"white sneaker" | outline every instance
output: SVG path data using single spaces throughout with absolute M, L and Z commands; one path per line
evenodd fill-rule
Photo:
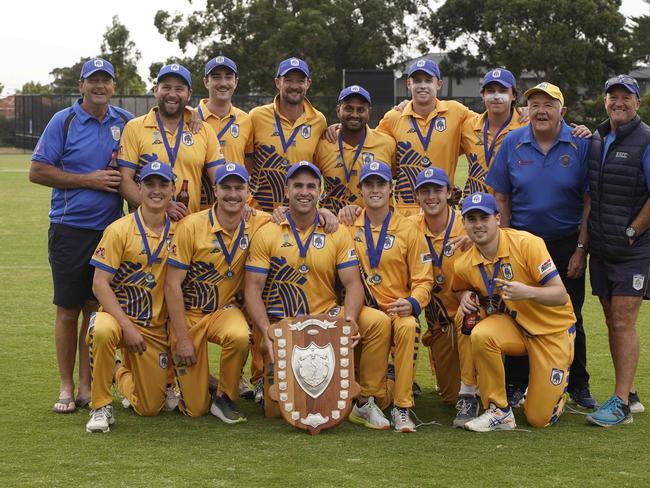
M 178 407 L 179 402 L 177 393 L 175 387 L 172 385 L 167 385 L 165 392 L 165 400 L 163 408 L 164 411 L 168 412 L 176 410 Z
M 637 392 L 631 392 L 628 398 L 628 402 L 629 408 L 631 413 L 636 414 L 645 412 L 645 407 L 641 402 Z
M 254 398 L 254 392 L 251 388 L 248 383 L 244 378 L 243 376 L 240 377 L 239 388 L 239 397 L 244 398 L 249 400 Z
M 371 396 L 364 405 L 360 407 L 355 403 L 351 412 L 349 415 L 348 420 L 353 423 L 369 428 L 379 430 L 386 430 L 390 428 L 390 423 L 381 410 L 376 404 L 373 397 Z
M 131 408 L 131 405 L 129 401 L 126 397 L 123 397 L 121 401 L 122 406 L 124 409 L 128 409 Z
M 487 432 L 497 430 L 511 430 L 516 428 L 516 424 L 513 412 L 511 406 L 505 412 L 500 408 L 490 403 L 490 407 L 480 416 L 464 424 L 464 429 L 477 432 Z
M 391 411 L 392 423 L 396 432 L 400 432 L 407 433 L 416 432 L 416 428 L 414 422 L 411 420 L 409 410 L 408 408 L 403 408 L 395 406 Z
M 97 432 L 106 433 L 110 431 L 110 426 L 114 424 L 114 421 L 112 405 L 109 404 L 100 408 L 91 410 L 90 415 L 90 419 L 86 425 L 86 432 L 92 433 Z

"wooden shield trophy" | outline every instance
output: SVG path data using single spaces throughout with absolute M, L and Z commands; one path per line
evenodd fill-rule
M 352 406 L 352 400 L 360 393 L 360 387 L 355 380 L 354 363 L 354 351 L 352 347 L 352 338 L 357 332 L 356 323 L 346 321 L 344 317 L 338 315 L 338 309 L 334 310 L 327 314 L 302 316 L 292 319 L 286 319 L 269 327 L 268 334 L 272 342 L 275 360 L 273 378 L 274 382 L 269 389 L 269 394 L 272 399 L 278 402 L 282 415 L 286 421 L 297 428 L 307 430 L 313 435 L 319 434 L 321 430 L 332 428 L 347 418 Z

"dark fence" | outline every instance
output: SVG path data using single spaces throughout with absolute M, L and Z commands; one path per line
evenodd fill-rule
M 26 149 L 33 149 L 52 116 L 58 111 L 73 104 L 77 99 L 79 95 L 16 95 L 15 100 L 15 146 Z M 147 113 L 156 103 L 155 98 L 149 94 L 144 96 L 113 96 L 111 104 L 124 108 L 137 116 Z M 336 96 L 314 96 L 309 98 L 310 102 L 327 117 L 328 123 L 336 123 Z M 234 95 L 232 103 L 246 112 L 257 106 L 272 103 L 273 95 Z M 392 108 L 392 103 L 375 103 L 370 122 L 371 127 L 375 127 L 385 112 Z M 478 112 L 483 111 L 481 98 L 457 98 L 456 100 Z M 192 97 L 190 104 L 195 107 L 199 104 L 200 97 Z

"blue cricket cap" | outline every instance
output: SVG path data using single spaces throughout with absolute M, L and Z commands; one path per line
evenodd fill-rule
M 386 181 L 391 181 L 392 177 L 391 168 L 386 163 L 379 161 L 374 161 L 364 165 L 361 170 L 359 179 L 361 183 L 366 179 L 371 176 L 377 176 Z
M 84 79 L 99 71 L 105 72 L 115 80 L 115 74 L 113 65 L 109 62 L 101 58 L 94 58 L 87 61 L 83 64 L 80 76 L 81 79 Z
M 217 56 L 217 57 L 210 59 L 207 63 L 205 67 L 205 77 L 207 78 L 213 70 L 219 67 L 225 67 L 229 69 L 236 75 L 238 74 L 237 66 L 235 62 L 229 58 L 224 56 Z
M 192 87 L 192 80 L 190 71 L 182 65 L 175 63 L 166 65 L 161 68 L 158 74 L 156 81 L 159 82 L 166 76 L 171 75 L 175 75 L 181 77 L 190 88 Z
M 348 97 L 353 96 L 358 96 L 364 99 L 370 104 L 372 104 L 370 95 L 368 91 L 364 88 L 360 86 L 356 85 L 352 85 L 343 89 L 340 93 L 338 97 L 338 102 L 340 102 Z
M 149 163 L 143 167 L 141 171 L 139 176 L 139 180 L 142 181 L 147 178 L 151 176 L 158 176 L 168 181 L 173 182 L 177 179 L 173 172 L 172 167 L 169 165 L 156 160 Z
M 499 213 L 498 207 L 495 199 L 492 195 L 485 193 L 477 192 L 464 198 L 462 202 L 462 216 L 473 210 L 479 210 L 489 214 L 495 214 Z
M 440 80 L 441 78 L 440 70 L 438 64 L 431 60 L 427 59 L 421 59 L 411 64 L 407 72 L 408 78 L 418 71 L 421 71 Z
M 306 77 L 310 78 L 310 72 L 308 66 L 306 62 L 298 58 L 293 57 L 284 60 L 280 63 L 277 72 L 276 78 L 284 76 L 289 72 L 293 70 L 298 70 L 302 72 Z
M 315 165 L 310 162 L 306 161 L 301 161 L 289 167 L 287 174 L 286 180 L 292 178 L 297 171 L 305 169 L 311 171 L 316 177 L 321 178 L 321 173 L 319 169 Z
M 618 75 L 609 79 L 608 79 L 605 85 L 605 92 L 607 93 L 613 88 L 617 86 L 622 86 L 630 92 L 634 94 L 638 97 L 640 97 L 640 91 L 638 83 L 636 79 L 628 75 Z
M 426 184 L 432 184 L 440 186 L 450 186 L 449 178 L 445 171 L 440 168 L 434 167 L 423 169 L 416 177 L 415 190 L 422 186 Z
M 503 68 L 496 68 L 487 72 L 484 76 L 481 83 L 481 88 L 485 87 L 488 83 L 498 83 L 507 88 L 512 88 L 516 87 L 516 80 L 514 76 L 510 71 Z
M 219 184 L 226 178 L 230 176 L 236 176 L 248 184 L 249 178 L 249 174 L 245 167 L 235 163 L 227 163 L 221 165 L 217 167 L 215 180 L 215 184 Z

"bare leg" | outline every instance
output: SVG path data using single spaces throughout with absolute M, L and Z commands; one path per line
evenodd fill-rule
M 77 324 L 81 308 L 74 308 L 70 309 L 57 306 L 55 324 L 55 343 L 60 379 L 60 388 L 59 399 L 67 398 L 74 399 L 74 380 L 73 378 L 75 361 L 77 349 Z

